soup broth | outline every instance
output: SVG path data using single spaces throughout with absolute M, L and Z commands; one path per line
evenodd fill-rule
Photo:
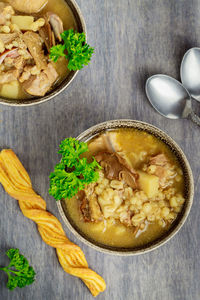
M 110 246 L 130 248 L 144 245 L 157 239 L 171 227 L 181 209 L 184 202 L 184 182 L 183 173 L 179 164 L 175 156 L 166 144 L 154 136 L 146 132 L 133 129 L 121 129 L 105 133 L 105 135 L 110 135 L 109 145 L 113 144 L 116 152 L 129 164 L 129 168 L 134 169 L 138 183 L 135 188 L 131 188 L 122 181 L 124 191 L 116 186 L 122 183 L 116 180 L 106 179 L 105 168 L 100 171 L 100 178 L 93 190 L 97 197 L 100 208 L 100 213 L 104 216 L 91 221 L 84 219 L 80 206 L 80 199 L 77 197 L 65 201 L 67 213 L 72 221 L 80 231 L 91 239 L 99 243 Z M 107 152 L 108 143 L 102 142 L 102 135 L 92 139 L 88 142 L 89 152 L 86 156 L 90 159 L 94 156 L 106 150 Z M 113 193 L 118 192 L 122 198 L 120 203 L 111 205 L 109 191 Z M 165 182 L 161 175 L 159 179 L 156 179 L 161 171 L 169 175 Z M 128 212 L 129 220 L 124 219 L 120 216 Z M 165 161 L 165 169 L 161 169 L 162 167 L 160 160 Z M 156 192 L 150 188 L 155 185 Z M 149 179 L 151 186 L 147 184 Z M 159 186 L 155 184 L 159 180 Z M 127 196 L 124 194 L 131 194 Z

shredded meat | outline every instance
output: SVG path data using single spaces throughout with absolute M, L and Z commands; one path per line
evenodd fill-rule
M 91 218 L 89 208 L 89 204 L 88 199 L 87 199 L 84 191 L 79 191 L 77 195 L 80 202 L 80 210 L 82 214 L 83 218 L 85 222 L 90 222 L 91 220 Z
M 159 182 L 161 187 L 164 188 L 168 186 L 170 182 L 170 179 L 174 177 L 176 174 L 177 173 L 172 170 L 172 166 L 169 161 L 165 155 L 166 154 L 159 154 L 150 158 L 149 165 L 152 165 L 156 167 L 155 170 L 154 175 L 158 176 L 159 178 Z
M 22 56 L 17 56 L 19 57 L 14 58 L 14 64 L 16 68 L 16 69 L 20 70 L 20 74 L 22 72 L 25 60 L 24 59 Z
M 150 158 L 150 164 L 160 166 L 164 166 L 169 163 L 169 162 L 166 156 L 164 155 L 166 154 L 159 154 Z
M 100 152 L 95 157 L 95 158 L 100 164 L 104 169 L 105 175 L 108 179 L 115 179 L 119 180 L 123 179 L 126 183 L 128 185 L 133 188 L 137 188 L 137 183 L 138 175 L 134 169 L 127 166 L 124 160 L 117 154 L 116 153 Z
M 28 80 L 24 81 L 23 86 L 24 90 L 28 93 L 32 95 L 39 96 L 44 96 L 46 93 L 51 87 L 56 80 L 58 76 L 58 75 L 55 69 L 51 63 L 49 63 L 47 69 L 42 71 L 39 75 L 31 75 Z
M 0 38 L 3 42 L 4 44 L 8 44 L 10 43 L 18 37 L 19 37 L 19 33 L 15 32 L 16 33 L 0 33 Z
M 97 197 L 94 192 L 94 188 L 95 184 L 91 184 L 87 186 L 86 186 L 85 190 L 78 193 L 78 198 L 80 202 L 80 209 L 83 216 L 85 222 L 97 222 L 102 220 L 103 218 L 103 216 L 98 202 Z
M 9 70 L 5 72 L 1 72 L 0 75 L 0 84 L 8 83 L 13 81 L 17 80 L 17 79 L 19 76 L 19 71 L 16 69 L 12 69 L 10 70 Z
M 39 70 L 40 69 L 46 69 L 47 67 L 47 62 L 45 57 L 44 52 L 42 49 L 42 43 L 39 34 L 29 31 L 28 31 L 24 33 L 23 37 L 24 41 L 28 48 Z
M 19 79 L 20 82 L 22 83 L 27 80 L 32 76 L 30 75 L 38 75 L 42 72 L 41 71 L 37 69 L 36 65 L 26 65 L 24 68 L 24 70 L 20 78 Z

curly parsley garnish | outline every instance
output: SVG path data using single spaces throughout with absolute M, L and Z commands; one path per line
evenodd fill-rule
M 76 195 L 78 191 L 83 190 L 87 184 L 98 181 L 99 175 L 96 169 L 100 169 L 101 167 L 95 159 L 89 164 L 86 158 L 80 158 L 80 155 L 89 150 L 87 143 L 78 141 L 74 138 L 70 137 L 62 141 L 60 145 L 60 150 L 58 151 L 62 156 L 61 162 L 55 166 L 54 171 L 50 175 L 50 185 L 49 194 L 53 196 L 57 200 L 65 199 L 69 199 Z
M 5 253 L 9 257 L 10 261 L 8 267 L 1 267 L 0 270 L 2 270 L 6 272 L 8 276 L 7 288 L 11 290 L 13 290 L 17 287 L 22 288 L 33 283 L 35 279 L 34 278 L 35 274 L 36 274 L 34 270 L 29 264 L 27 260 L 24 256 L 19 253 L 19 249 L 14 249 L 12 248 Z
M 87 44 L 86 42 L 86 38 L 85 33 L 80 33 L 76 32 L 72 29 L 64 31 L 61 35 L 61 37 L 64 43 L 65 44 L 60 44 L 52 47 L 50 50 L 50 59 L 55 62 L 57 62 L 58 58 L 64 56 L 67 60 L 68 58 L 68 69 L 71 70 L 78 70 L 82 69 L 84 65 L 88 65 L 91 59 L 94 49 Z

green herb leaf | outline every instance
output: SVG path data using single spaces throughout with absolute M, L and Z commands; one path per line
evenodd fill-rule
M 15 277 L 17 276 L 13 276 L 9 275 L 8 278 L 8 280 L 7 285 L 6 285 L 9 290 L 14 290 L 18 285 L 18 278 Z
M 58 58 L 62 56 L 65 56 L 66 58 L 66 54 L 64 53 L 65 49 L 65 45 L 59 44 L 60 45 L 53 46 L 50 51 L 50 59 L 55 62 L 57 62 Z
M 50 59 L 55 62 L 57 61 L 59 57 L 63 56 L 67 58 L 68 60 L 68 69 L 71 70 L 78 70 L 82 69 L 84 65 L 88 65 L 91 59 L 94 49 L 87 44 L 86 42 L 86 38 L 85 33 L 80 33 L 76 32 L 72 29 L 64 31 L 61 35 L 61 37 L 64 43 L 65 44 L 60 44 L 52 47 L 50 50 Z
M 100 166 L 94 158 L 90 164 L 85 157 L 81 158 L 80 155 L 88 151 L 87 143 L 82 142 L 78 141 L 74 138 L 68 138 L 61 142 L 58 153 L 60 153 L 62 156 L 61 162 L 55 166 L 54 171 L 50 175 L 50 185 L 49 194 L 53 196 L 57 200 L 65 199 L 69 199 L 76 195 L 78 191 L 82 190 L 90 183 L 95 182 L 99 179 L 99 174 L 96 170 L 101 168 Z
M 6 267 L 0 268 L 0 270 L 2 270 L 6 272 L 8 276 L 8 278 L 7 287 L 11 290 L 16 289 L 14 288 L 19 287 L 21 288 L 31 284 L 34 282 L 35 273 L 34 269 L 30 266 L 27 260 L 24 256 L 19 253 L 19 249 L 15 249 L 11 248 L 11 249 L 6 252 L 6 253 L 10 260 L 10 264 Z

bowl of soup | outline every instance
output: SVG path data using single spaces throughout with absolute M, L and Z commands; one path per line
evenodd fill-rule
M 37 0 L 33 1 L 9 0 L 1 0 L 0 3 L 0 103 L 3 104 L 16 106 L 26 106 L 41 103 L 51 99 L 68 87 L 79 71 L 69 71 L 68 67 L 68 62 L 65 57 L 61 57 L 55 62 L 49 59 L 50 48 L 57 45 L 61 42 L 61 33 L 66 30 L 72 29 L 75 31 L 86 34 L 86 28 L 83 16 L 75 0 Z
M 88 160 L 95 158 L 101 167 L 98 181 L 87 186 L 71 199 L 63 200 L 58 202 L 58 209 L 64 221 L 70 230 L 83 242 L 97 250 L 107 253 L 119 255 L 132 255 L 145 253 L 157 248 L 167 242 L 177 233 L 184 223 L 190 211 L 193 199 L 194 189 L 192 172 L 186 156 L 174 140 L 161 130 L 147 123 L 131 120 L 115 120 L 99 124 L 83 132 L 77 139 L 81 141 L 87 142 L 89 150 L 86 155 Z

